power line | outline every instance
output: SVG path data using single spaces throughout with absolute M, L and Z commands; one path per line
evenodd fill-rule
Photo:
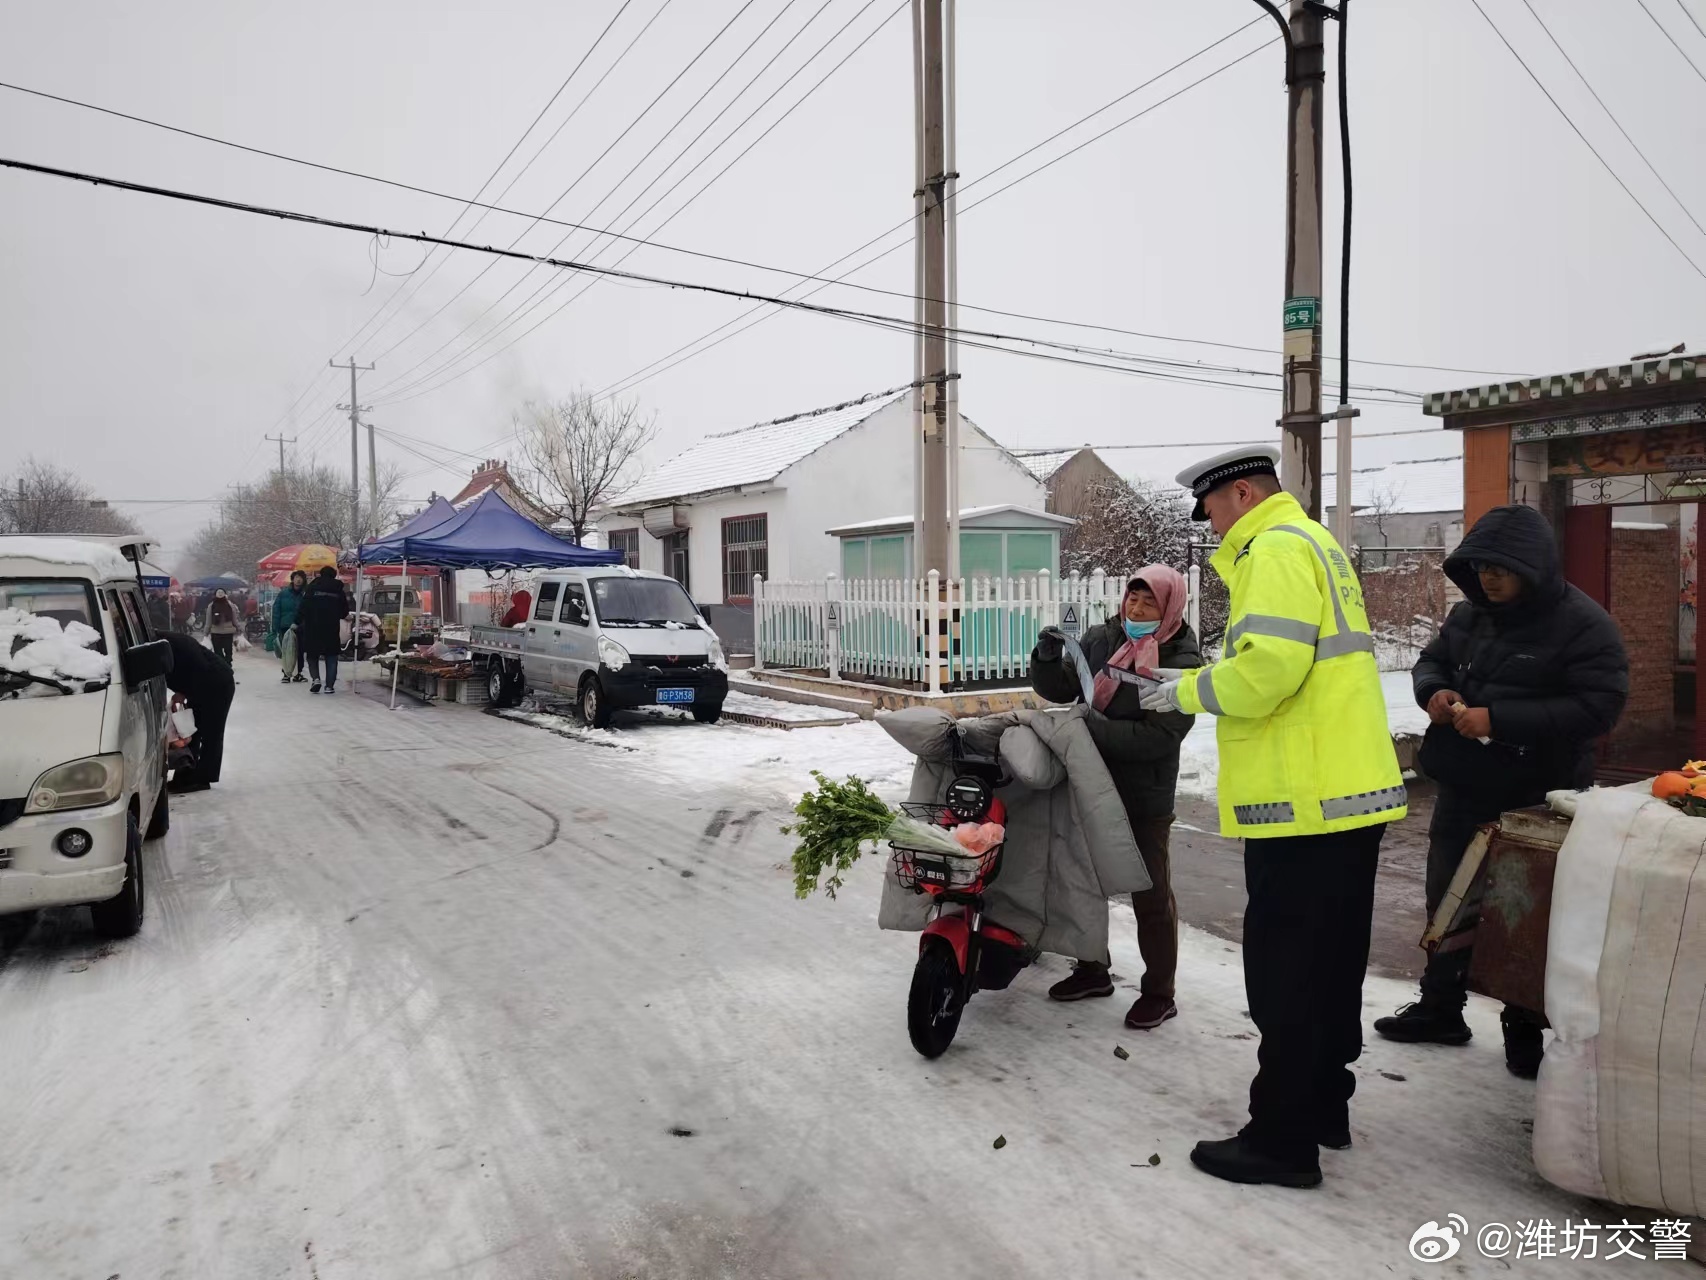
M 1706 230 L 1656 168 L 1611 110 L 1535 8 L 1531 0 L 1522 0 L 1534 19 L 1606 115 L 1671 198 L 1701 233 L 1706 235 Z
M 1655 16 L 1645 0 L 1636 0 L 1652 22 L 1672 45 L 1699 78 L 1706 84 L 1706 73 L 1693 60 L 1669 31 Z M 1693 22 L 1693 17 L 1685 8 L 1684 12 Z
M 597 38 L 563 81 L 547 103 L 538 114 L 490 176 L 477 194 L 474 201 L 465 202 L 466 207 L 458 216 L 458 222 L 468 208 L 481 207 L 481 213 L 465 234 L 471 236 L 491 213 L 495 206 L 479 204 L 477 199 L 497 176 L 548 111 L 566 89 L 617 23 L 633 0 L 625 0 Z M 573 120 L 582 108 L 626 55 L 628 49 L 624 49 L 599 80 L 564 117 L 546 140 L 534 153 L 510 178 L 496 199 L 501 201 L 526 174 L 552 144 L 569 122 Z M 435 262 L 431 271 L 418 282 L 410 296 L 417 296 L 427 285 L 452 255 L 446 253 Z M 400 313 L 401 307 L 372 335 L 375 339 L 387 324 Z M 642 28 L 640 35 L 650 26 L 649 22 L 646 28 Z M 345 345 L 353 345 L 356 339 L 352 338 L 351 343 Z M 632 49 L 632 41 L 627 48 Z
M 1700 34 L 1704 38 L 1706 38 L 1706 30 L 1688 7 L 1684 0 L 1677 0 L 1678 5 L 1682 10 L 1685 16 Z
M 587 216 L 591 216 L 609 200 L 613 197 L 630 176 L 649 160 L 657 147 L 661 146 L 673 133 L 685 123 L 705 100 L 744 59 L 747 55 L 798 0 L 788 0 L 783 6 L 745 47 L 736 55 L 716 78 L 699 95 L 687 108 L 651 146 L 644 149 L 640 158 L 590 209 Z M 475 316 L 437 347 L 418 360 L 401 374 L 391 379 L 376 390 L 375 395 L 385 395 L 388 391 L 393 392 L 399 387 L 416 385 L 422 379 L 415 379 L 411 381 L 411 375 L 426 365 L 447 348 L 458 342 L 461 338 L 472 330 L 533 275 L 536 268 L 531 268 L 516 279 L 495 299 L 490 302 Z M 585 178 L 621 139 L 620 135 L 593 164 L 559 197 L 559 202 L 571 192 L 574 186 L 578 186 L 580 181 Z M 758 74 L 761 75 L 792 44 L 792 40 L 788 40 Z M 573 233 L 572 230 L 567 232 L 554 243 L 548 253 L 554 253 L 564 245 Z M 735 20 L 731 17 L 730 21 L 706 47 L 702 52 L 708 51 Z M 439 368 L 447 367 L 465 356 L 466 350 L 462 353 L 453 357 L 444 365 Z M 489 338 L 489 334 L 476 340 L 471 346 L 469 350 L 477 347 Z M 523 303 L 537 295 L 540 290 L 536 289 Z M 429 371 L 423 378 L 430 378 L 437 371 Z M 641 117 L 636 119 L 633 123 L 637 125 L 645 113 L 643 111 Z M 741 16 L 738 11 L 734 18 Z M 519 236 L 516 241 L 511 243 L 519 243 Z M 685 74 L 685 67 L 680 74 Z M 825 0 L 826 8 L 829 0 Z M 740 12 L 746 11 L 744 6 Z M 651 105 L 656 105 L 657 99 Z M 481 277 L 475 276 L 476 281 Z M 716 118 L 720 118 L 721 111 Z M 677 80 L 681 79 L 678 73 Z M 475 282 L 471 280 L 470 285 Z M 660 94 L 659 99 L 664 95 Z
M 801 283 L 823 283 L 880 295 L 911 300 L 914 296 L 913 292 L 883 288 L 878 286 L 859 283 L 845 278 L 840 279 L 813 274 L 744 259 L 666 243 L 647 237 L 628 235 L 608 227 L 602 227 L 531 213 L 494 203 L 483 202 L 477 198 L 456 195 L 355 170 L 348 169 L 241 143 L 118 110 L 32 88 L 0 81 L 0 89 L 6 89 L 111 116 L 218 145 L 301 166 L 345 176 L 357 178 L 417 194 L 424 195 L 462 205 L 469 209 L 482 209 L 481 218 L 474 223 L 466 234 L 471 234 L 487 216 L 494 212 L 537 221 L 574 230 L 586 231 L 596 238 L 607 238 L 632 244 L 638 247 L 648 247 L 685 255 L 734 266 L 775 274 L 791 276 Z M 962 301 L 957 304 L 963 309 L 1010 318 L 1075 328 L 1087 329 L 1149 340 L 1172 342 L 1196 346 L 1202 346 L 1267 355 L 1281 354 L 1276 349 L 1246 344 L 1231 343 L 1219 340 L 1201 339 L 1157 332 L 1137 331 L 1119 327 L 1091 322 L 1066 319 L 979 305 Z M 1442 372 L 1455 372 L 1479 376 L 1498 377 L 1509 376 L 1513 372 L 1509 370 L 1494 370 L 1412 362 L 1402 362 L 1360 357 L 1352 360 L 1352 364 Z M 565 80 L 540 114 L 522 135 L 493 173 L 494 177 L 514 154 L 531 130 L 537 126 L 538 121 L 567 86 L 570 80 Z M 451 254 L 438 256 L 436 247 L 427 255 L 435 258 L 432 270 L 420 282 L 416 289 L 416 293 L 427 284 L 435 273 L 445 262 L 450 260 Z M 552 139 L 548 139 L 511 180 L 505 189 L 506 193 L 537 159 L 549 145 Z M 596 84 L 594 90 L 589 92 L 558 127 L 559 131 L 585 103 L 596 89 Z M 361 334 L 368 325 L 364 324 L 350 338 L 340 345 L 340 349 L 351 345 Z M 1100 109 L 1104 111 L 1109 107 L 1138 91 L 1134 89 Z M 596 41 L 575 69 L 577 71 L 590 55 L 599 46 Z M 1046 144 L 1046 140 L 1020 154 L 1021 157 Z M 902 223 L 882 234 L 887 235 L 908 223 Z M 368 324 L 380 313 L 377 309 L 373 316 L 369 316 Z M 626 9 L 633 0 L 625 0 L 622 9 Z M 618 10 L 616 17 L 612 19 L 612 25 L 621 15 L 622 10 Z M 1058 137 L 1060 133 L 1069 132 L 1073 125 L 1051 137 Z M 608 25 L 600 37 L 600 41 L 610 29 Z M 810 25 L 810 21 L 800 29 L 802 33 Z M 460 216 L 450 224 L 453 229 L 456 221 L 460 221 Z M 739 100 L 740 94 L 730 102 Z M 861 247 L 868 247 L 874 240 Z M 389 304 L 390 298 L 380 309 Z M 490 182 L 490 177 L 481 189 Z M 618 64 L 612 63 L 612 70 Z M 1515 376 L 1528 376 L 1523 373 Z M 1330 360 L 1337 357 L 1327 356 Z M 552 133 L 553 140 L 557 133 Z M 398 291 L 405 287 L 399 286 Z M 1590 93 L 1593 88 L 1589 85 Z M 1643 154 L 1642 159 L 1647 160 Z
M 747 0 L 716 33 L 669 81 L 664 87 L 641 111 L 550 204 L 544 212 L 548 215 L 581 184 L 596 168 L 650 113 L 662 100 L 714 46 L 755 0 Z M 496 265 L 489 264 L 442 306 L 408 334 L 381 353 L 381 357 L 389 354 L 418 334 Z M 480 317 L 475 319 L 398 377 L 405 378 L 413 371 L 466 332 Z M 520 243 L 542 219 L 536 217 L 509 243 L 511 248 Z M 395 378 L 375 390 L 376 396 L 399 380 Z M 658 10 L 659 15 L 673 0 L 665 0 L 665 5 Z M 564 242 L 560 238 L 552 252 Z M 512 285 L 504 297 L 517 285 Z
M 463 208 L 446 228 L 445 234 L 450 235 L 467 212 L 479 199 L 526 139 L 533 131 L 580 71 L 587 61 L 600 46 L 606 37 L 629 6 L 632 0 L 625 0 L 610 21 L 561 83 L 546 104 L 540 110 L 478 190 L 473 201 L 465 202 Z M 72 99 L 59 98 L 54 95 L 37 95 L 53 97 L 58 101 L 71 103 L 122 117 L 126 119 L 167 129 L 203 140 L 298 164 L 329 171 L 365 178 L 369 180 L 382 182 L 386 180 L 374 178 L 370 175 L 362 174 L 288 156 L 277 153 L 233 143 L 204 134 L 178 128 L 124 113 L 111 111 L 105 108 L 94 107 L 90 104 L 76 103 Z M 404 281 L 395 288 L 392 292 L 355 332 L 342 346 L 354 346 L 373 323 L 397 297 L 400 292 L 407 286 L 408 282 Z M 318 369 L 310 383 L 286 411 L 285 418 L 296 412 L 296 407 L 312 388 L 325 375 L 325 369 Z M 505 190 L 507 192 L 543 151 L 542 147 L 518 173 Z M 442 263 L 442 258 L 416 287 L 416 291 L 423 287 Z M 24 89 L 20 86 L 6 85 L 21 92 L 34 93 L 38 91 Z M 408 185 L 392 183 L 391 185 Z M 275 424 L 275 431 L 279 427 Z
M 1702 278 L 1706 280 L 1706 273 L 1650 211 L 1587 137 L 1487 13 L 1479 0 L 1470 0 L 1485 21 L 1572 130 L 1652 224 Z
M 754 307 L 597 392 L 599 397 L 631 390 L 643 382 L 700 355 L 777 314 L 764 315 L 695 351 L 691 349 L 763 309 Z M 1029 155 L 1202 56 L 1263 20 L 1258 17 L 1183 59 L 1135 87 L 958 189 L 959 196 Z M 1224 65 L 1096 136 L 1092 142 L 1130 123 L 1231 68 L 1273 43 L 1270 39 L 1234 61 Z M 909 228 L 916 219 L 916 214 L 896 224 L 823 268 L 825 273 L 900 230 Z M 962 213 L 1046 169 L 1053 161 L 1025 174 L 970 205 L 957 206 Z M 905 246 L 903 240 L 838 276 L 838 282 Z M 808 298 L 828 287 L 827 283 L 805 294 Z
M 795 79 L 833 44 L 860 17 L 870 8 L 874 0 L 867 0 L 866 4 L 862 7 L 827 39 L 812 55 L 784 80 L 714 147 L 668 189 L 623 228 L 624 232 L 637 225 L 642 218 L 666 199 L 700 167 L 726 145 Z M 862 40 L 856 45 L 809 90 L 751 142 L 732 160 L 652 231 L 652 236 L 673 221 L 761 142 L 820 88 L 872 39 L 884 27 L 907 6 L 908 0 L 902 0 L 901 4 Z M 466 358 L 542 304 L 541 292 L 547 298 L 563 286 L 567 281 L 557 281 L 537 289 L 502 321 L 458 356 L 442 364 L 435 370 L 405 386 L 398 387 L 393 384 L 394 401 L 416 396 L 400 394 L 404 392 L 411 392 Z M 583 288 L 526 330 L 494 350 L 475 364 L 453 375 L 440 384 L 426 390 L 436 390 L 484 365 L 503 351 L 522 340 L 561 311 L 587 291 Z M 626 261 L 639 246 L 618 258 L 618 263 Z M 754 77 L 735 100 L 744 94 L 759 77 Z M 691 145 L 671 161 L 672 165 L 690 150 Z M 415 394 L 426 394 L 425 390 Z M 724 113 L 719 112 L 718 119 Z
M 683 281 L 593 264 L 483 246 L 427 234 L 407 232 L 278 208 L 269 208 L 221 198 L 78 172 L 0 157 L 0 167 L 56 177 L 189 203 L 305 224 L 457 248 L 549 266 L 770 305 L 775 305 L 905 333 L 918 333 L 921 327 L 911 320 L 875 313 L 862 312 L 697 282 Z M 965 345 L 1027 357 L 1169 381 L 1268 392 L 1249 384 L 1109 364 L 1041 351 L 1021 351 L 993 344 L 1001 342 L 1047 343 L 1022 336 L 949 328 Z M 989 338 L 991 342 L 968 341 L 972 337 Z

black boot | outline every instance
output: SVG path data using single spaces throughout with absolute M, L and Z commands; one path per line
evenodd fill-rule
M 1430 1043 L 1446 1045 L 1463 1045 L 1470 1041 L 1472 1034 L 1463 1017 L 1461 1009 L 1429 1003 L 1426 999 L 1401 1007 L 1394 1015 L 1376 1019 L 1373 1025 L 1376 1032 L 1389 1040 L 1407 1043 Z
M 1245 1130 L 1227 1140 L 1198 1142 L 1189 1157 L 1200 1170 L 1227 1181 L 1246 1184 L 1269 1184 L 1297 1188 L 1307 1188 L 1320 1185 L 1322 1177 L 1318 1156 L 1312 1148 L 1306 1154 L 1301 1151 L 1290 1157 L 1275 1155 L 1251 1143 Z
M 1503 1031 L 1507 1068 L 1512 1074 L 1525 1079 L 1536 1079 L 1543 1056 L 1544 1048 L 1541 1024 L 1529 1012 L 1508 1007 L 1501 1014 L 1501 1026 Z
M 1048 993 L 1050 1000 L 1070 1002 L 1088 998 L 1113 996 L 1115 989 L 1107 966 L 1099 963 L 1078 961 L 1071 975 L 1052 986 Z

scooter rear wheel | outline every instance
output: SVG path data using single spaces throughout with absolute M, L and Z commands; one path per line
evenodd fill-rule
M 931 941 L 922 951 L 915 967 L 909 994 L 907 1021 L 912 1046 L 927 1059 L 937 1058 L 947 1050 L 957 1031 L 963 1009 L 964 980 L 951 947 L 940 941 Z

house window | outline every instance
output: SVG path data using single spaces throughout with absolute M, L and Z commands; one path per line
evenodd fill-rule
M 960 556 L 961 574 L 968 580 L 983 578 L 999 579 L 1003 576 L 1004 568 L 1003 542 L 1001 533 L 961 531 L 960 540 Z
M 640 566 L 640 530 L 636 528 L 609 531 L 608 538 L 609 549 L 623 554 L 626 567 L 637 570 Z
M 846 579 L 863 579 L 869 576 L 869 552 L 867 539 L 862 538 L 848 538 L 842 540 L 842 576 Z
M 883 579 L 900 579 L 906 576 L 906 549 L 907 539 L 903 534 L 894 536 L 874 537 L 870 540 L 870 577 Z
M 723 595 L 725 603 L 750 602 L 754 575 L 768 575 L 767 515 L 757 515 L 723 519 L 722 526 Z
M 1007 561 L 1006 570 L 1009 576 L 1032 576 L 1044 570 L 1055 571 L 1057 564 L 1054 548 L 1054 535 L 1046 532 L 1009 532 L 1007 536 Z
M 663 562 L 663 571 L 678 582 L 683 588 L 691 593 L 689 566 L 688 531 L 682 530 L 660 538 Z

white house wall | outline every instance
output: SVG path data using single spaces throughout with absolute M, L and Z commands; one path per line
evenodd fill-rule
M 827 535 L 827 529 L 903 514 L 914 508 L 913 451 L 914 420 L 907 399 L 879 409 L 872 417 L 783 472 L 776 482 L 787 490 L 786 540 L 779 538 L 778 520 L 770 530 L 771 578 L 815 579 L 840 570 L 839 541 Z M 1047 500 L 1046 486 L 968 425 L 962 424 L 962 444 L 980 447 L 962 448 L 961 508 L 1009 504 L 1042 510 Z M 786 560 L 778 560 L 778 545 L 786 541 Z
M 914 421 L 906 399 L 887 406 L 781 473 L 772 489 L 751 495 L 731 494 L 681 503 L 689 512 L 690 586 L 694 599 L 710 606 L 724 603 L 722 577 L 722 524 L 725 518 L 767 515 L 769 579 L 817 579 L 839 569 L 840 545 L 826 529 L 904 514 L 914 505 L 912 448 Z M 963 508 L 1009 504 L 1040 510 L 1047 504 L 1046 486 L 967 423 L 962 428 L 962 464 L 960 504 Z M 663 573 L 662 542 L 640 529 L 640 569 Z M 599 522 L 600 531 L 641 527 L 639 516 L 615 516 Z

